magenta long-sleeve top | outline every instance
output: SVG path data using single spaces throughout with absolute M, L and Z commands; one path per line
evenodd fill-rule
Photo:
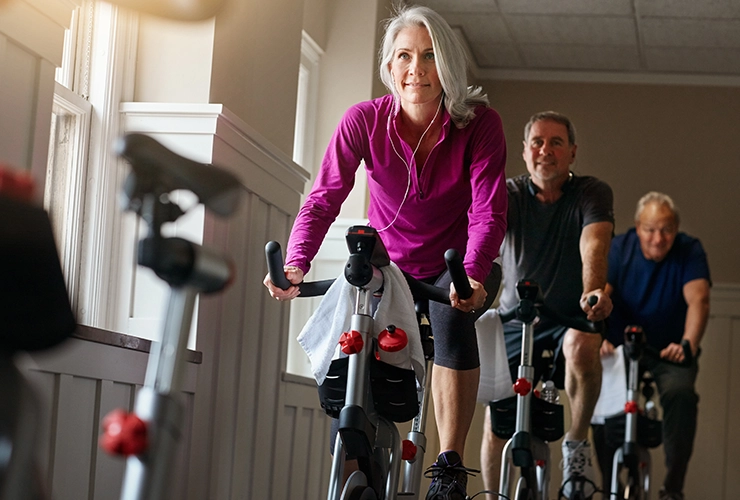
M 462 254 L 467 275 L 482 283 L 487 276 L 498 253 L 506 230 L 507 193 L 505 179 L 506 146 L 501 119 L 495 110 L 482 106 L 475 109 L 475 117 L 462 130 L 455 126 L 446 110 L 442 108 L 443 130 L 422 168 L 417 168 L 411 147 L 400 138 L 396 128 L 398 106 L 390 94 L 380 98 L 354 105 L 343 116 L 329 144 L 313 188 L 296 217 L 287 249 L 286 264 L 296 266 L 307 272 L 330 226 L 338 215 L 342 204 L 353 187 L 356 170 L 363 160 L 367 173 L 370 198 L 368 216 L 370 225 L 382 231 L 380 235 L 392 260 L 402 269 L 418 279 L 436 276 L 445 270 L 444 252 L 451 247 Z

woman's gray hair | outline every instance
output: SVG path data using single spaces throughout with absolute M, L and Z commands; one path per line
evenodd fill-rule
M 488 97 L 480 87 L 467 87 L 467 79 L 468 59 L 462 43 L 446 21 L 432 9 L 422 6 L 402 6 L 398 7 L 395 14 L 385 21 L 385 31 L 381 45 L 379 57 L 379 69 L 380 79 L 396 98 L 399 97 L 389 69 L 394 53 L 394 43 L 400 31 L 408 27 L 422 26 L 426 28 L 431 38 L 437 72 L 444 92 L 444 104 L 452 119 L 458 128 L 463 128 L 475 117 L 474 110 L 477 105 L 489 105 Z
M 674 216 L 675 223 L 678 227 L 679 221 L 679 211 L 671 197 L 666 194 L 655 191 L 651 191 L 641 197 L 637 204 L 635 215 L 635 221 L 639 221 L 641 215 L 647 205 L 652 204 L 656 204 L 665 206 L 670 209 Z

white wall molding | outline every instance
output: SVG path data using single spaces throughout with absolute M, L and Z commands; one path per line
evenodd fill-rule
M 710 293 L 710 317 L 729 317 L 740 318 L 740 284 L 732 283 L 719 283 L 712 286 Z
M 80 272 L 80 291 L 77 314 L 79 323 L 101 328 L 120 331 L 120 326 L 116 321 L 116 308 L 122 290 L 110 284 L 118 283 L 117 271 L 120 260 L 127 258 L 120 239 L 123 216 L 118 206 L 110 201 L 117 199 L 124 173 L 123 163 L 116 158 L 110 147 L 120 132 L 119 102 L 129 99 L 133 95 L 132 79 L 136 48 L 137 16 L 129 11 L 121 10 L 110 4 L 102 2 L 95 5 L 91 47 L 89 100 L 93 107 L 88 168 L 88 181 L 86 198 L 83 260 Z
M 236 174 L 248 189 L 263 198 L 270 199 L 272 191 L 288 188 L 298 194 L 302 193 L 309 174 L 254 129 L 220 104 L 174 103 L 147 103 L 127 102 L 121 104 L 121 113 L 124 118 L 124 129 L 129 132 L 135 131 L 153 135 L 168 142 L 167 136 L 190 134 L 213 137 L 209 150 L 190 148 L 194 160 L 206 163 L 214 163 Z M 287 212 L 291 209 L 281 205 L 279 199 L 272 202 Z M 188 154 L 180 149 L 180 154 Z

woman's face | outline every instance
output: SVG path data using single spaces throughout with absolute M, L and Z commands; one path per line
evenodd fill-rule
M 406 27 L 400 31 L 395 40 L 393 53 L 389 68 L 398 94 L 403 101 L 410 104 L 436 103 L 442 92 L 442 88 L 437 71 L 431 38 L 426 28 L 422 26 Z

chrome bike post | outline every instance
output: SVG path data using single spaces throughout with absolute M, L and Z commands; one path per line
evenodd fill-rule
M 534 370 L 532 358 L 533 354 L 533 325 L 530 323 L 523 323 L 523 329 L 520 365 L 518 369 L 518 377 L 525 379 L 533 386 Z M 533 387 L 524 395 L 517 395 L 516 432 L 522 431 L 531 432 L 531 399 Z
M 407 435 L 407 439 L 417 447 L 417 451 L 413 461 L 406 461 L 404 465 L 403 481 L 401 491 L 408 500 L 418 500 L 421 486 L 421 479 L 423 474 L 424 458 L 427 445 L 427 439 L 425 435 L 425 431 L 429 401 L 428 395 L 431 394 L 431 378 L 433 367 L 433 360 L 426 360 L 426 371 L 424 389 L 419 391 L 419 395 L 420 409 L 418 415 L 414 418 L 411 429 Z
M 344 470 L 344 447 L 339 433 L 338 432 L 335 439 L 334 452 L 332 459 L 332 465 L 327 500 L 340 500 L 342 485 L 342 481 Z
M 138 417 L 149 424 L 149 436 L 150 442 L 147 453 L 131 456 L 127 458 L 121 500 L 143 500 L 163 498 L 166 490 L 169 485 L 167 480 L 177 442 L 182 434 L 183 408 L 179 395 L 184 364 L 184 354 L 190 329 L 195 301 L 198 291 L 195 287 L 172 288 L 168 305 L 161 342 L 152 342 L 152 350 L 149 357 L 144 386 L 139 391 L 136 398 L 135 411 Z

